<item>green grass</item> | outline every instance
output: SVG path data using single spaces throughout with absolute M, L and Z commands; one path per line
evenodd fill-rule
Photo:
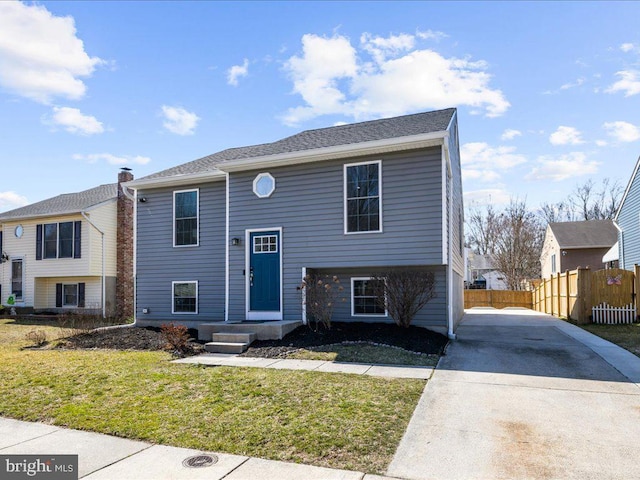
M 20 349 L 30 343 L 23 338 L 34 327 L 0 319 L 0 416 L 48 423 L 162 444 L 375 473 L 383 473 L 392 457 L 424 387 L 424 382 L 419 380 L 387 379 L 355 375 L 243 368 L 212 368 L 170 363 L 171 355 L 161 352 L 111 351 L 105 350 L 77 351 Z M 53 327 L 42 327 L 51 339 L 60 332 Z
M 621 347 L 631 352 L 640 357 L 640 322 L 635 324 L 619 325 L 605 325 L 595 324 L 579 325 L 584 329 Z
M 395 365 L 424 366 L 435 366 L 439 358 L 439 355 L 420 355 L 398 348 L 387 346 L 375 345 L 363 343 L 355 344 L 340 344 L 328 345 L 299 350 L 291 354 L 286 358 L 330 361 Z

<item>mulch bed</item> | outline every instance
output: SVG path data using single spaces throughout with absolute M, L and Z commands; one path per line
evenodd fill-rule
M 88 332 L 66 338 L 59 343 L 59 348 L 72 349 L 94 349 L 98 348 L 124 350 L 168 350 L 166 342 L 159 329 L 155 328 L 142 328 L 129 327 L 122 328 Z M 202 344 L 195 342 L 188 342 L 188 351 L 183 353 L 189 356 L 205 352 Z M 197 332 L 194 330 L 190 330 L 190 335 L 197 337 Z
M 329 331 L 321 327 L 317 332 L 306 326 L 300 327 L 287 335 L 281 340 L 273 340 L 255 341 L 243 355 L 255 357 L 278 358 L 286 357 L 291 352 L 304 348 L 316 347 L 347 342 L 365 342 L 399 347 L 409 351 L 427 354 L 441 354 L 448 340 L 444 335 L 420 327 L 412 326 L 405 328 L 399 327 L 394 324 L 351 322 L 333 322 Z
M 349 342 L 364 342 L 394 346 L 407 350 L 427 354 L 441 354 L 448 339 L 441 334 L 419 327 L 402 328 L 392 324 L 350 322 L 348 323 L 334 322 L 329 330 L 320 327 L 317 332 L 306 326 L 300 327 L 280 340 L 255 341 L 243 355 L 256 357 L 281 358 L 292 352 L 300 349 Z M 120 328 L 107 330 L 87 332 L 62 340 L 59 344 L 59 348 L 74 349 L 94 349 L 99 348 L 125 350 L 167 350 L 166 342 L 158 328 Z M 189 341 L 187 355 L 194 355 L 204 352 L 204 345 L 195 341 Z M 197 338 L 197 331 L 190 330 L 191 337 Z

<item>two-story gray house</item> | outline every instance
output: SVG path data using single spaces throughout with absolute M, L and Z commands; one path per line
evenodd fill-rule
M 607 254 L 607 261 L 618 260 L 620 268 L 628 270 L 634 270 L 634 265 L 640 264 L 640 158 L 638 158 L 635 166 L 620 202 L 618 209 L 614 218 L 614 224 L 618 231 L 618 240 L 617 244 L 618 256 L 613 251 Z
M 370 296 L 369 275 L 391 268 L 422 268 L 435 272 L 437 294 L 418 315 L 413 323 L 452 335 L 463 313 L 463 207 L 456 109 L 443 110 L 306 131 L 271 143 L 229 149 L 127 183 L 136 194 L 136 316 L 138 325 L 157 325 L 171 321 L 193 327 L 212 322 L 305 321 L 301 281 L 310 271 L 339 277 L 345 299 L 334 310 L 334 321 L 392 321 Z

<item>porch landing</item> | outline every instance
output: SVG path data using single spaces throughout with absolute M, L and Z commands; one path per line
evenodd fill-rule
M 296 321 L 290 320 L 288 321 L 263 321 L 265 322 L 250 321 L 239 323 L 219 322 L 203 323 L 198 325 L 198 339 L 208 341 L 212 340 L 212 334 L 217 333 L 256 333 L 256 340 L 261 340 L 282 339 L 284 336 L 302 325 L 302 321 Z

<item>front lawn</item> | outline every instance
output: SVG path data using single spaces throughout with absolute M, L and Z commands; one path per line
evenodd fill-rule
M 579 325 L 584 329 L 621 347 L 631 352 L 640 357 L 640 322 L 635 324 L 617 325 L 605 325 L 595 324 Z
M 354 375 L 244 368 L 205 367 L 169 363 L 169 353 L 154 351 L 81 350 L 40 350 L 20 349 L 30 343 L 23 338 L 34 326 L 16 324 L 10 320 L 0 320 L 0 415 L 24 420 L 37 421 L 170 445 L 383 474 L 392 458 L 424 387 L 424 381 L 391 379 Z M 50 340 L 60 332 L 54 327 L 44 327 Z

